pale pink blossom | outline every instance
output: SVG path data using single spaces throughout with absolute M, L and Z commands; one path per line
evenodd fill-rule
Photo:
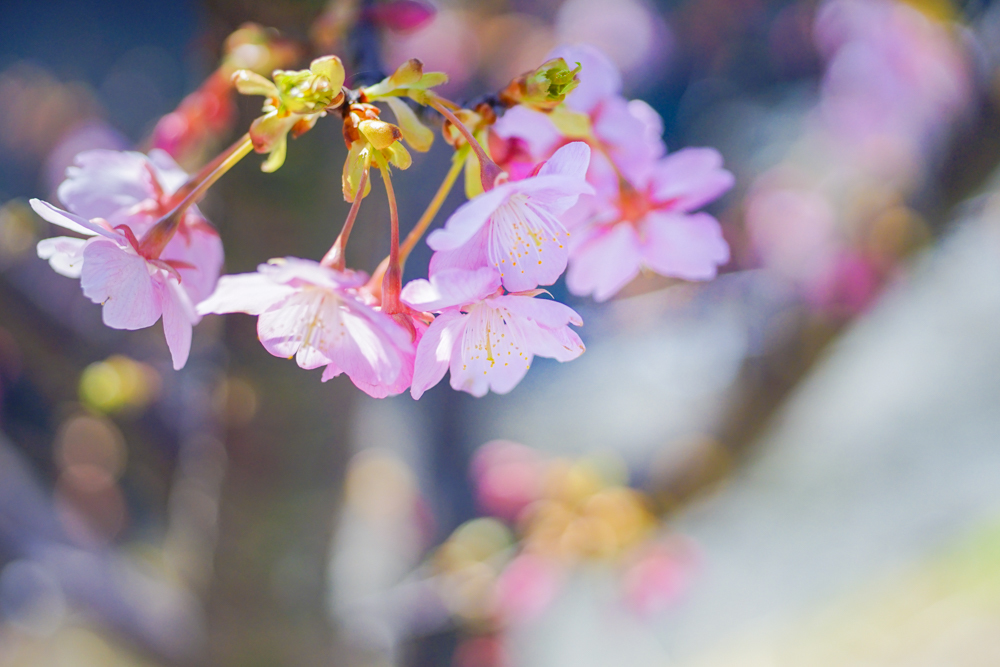
M 577 313 L 565 305 L 551 300 L 534 298 L 535 291 L 526 294 L 504 293 L 499 273 L 491 267 L 484 267 L 472 272 L 454 269 L 433 273 L 429 280 L 415 280 L 405 285 L 401 297 L 403 302 L 420 311 L 435 311 L 440 313 L 424 334 L 417 348 L 411 394 L 415 399 L 439 382 L 450 368 L 452 387 L 479 397 L 491 390 L 502 394 L 511 391 L 525 375 L 535 355 L 554 358 L 562 362 L 574 359 L 584 352 L 584 344 L 569 325 L 583 325 Z
M 537 175 L 520 181 L 504 183 L 462 205 L 447 221 L 442 229 L 435 230 L 428 238 L 428 245 L 436 251 L 430 262 L 430 274 L 450 269 L 475 270 L 484 266 L 496 267 L 505 288 L 510 291 L 522 291 L 554 283 L 565 270 L 568 256 L 567 231 L 560 218 L 576 203 L 580 195 L 594 191 L 584 180 L 590 156 L 590 149 L 585 143 L 575 142 L 560 149 L 542 166 Z
M 578 295 L 592 295 L 598 301 L 609 299 L 645 268 L 662 275 L 692 280 L 704 280 L 714 278 L 718 267 L 729 260 L 729 249 L 717 220 L 709 214 L 695 212 L 730 188 L 735 180 L 722 166 L 722 157 L 712 148 L 690 148 L 679 151 L 657 161 L 644 181 L 636 181 L 630 186 L 619 186 L 615 199 L 607 200 L 598 199 L 580 205 L 589 208 L 586 224 L 574 228 L 567 283 L 571 292 Z
M 60 237 L 43 240 L 38 245 L 38 253 L 60 274 L 80 279 L 84 295 L 95 303 L 101 304 L 103 322 L 111 328 L 133 330 L 151 326 L 162 317 L 165 335 L 175 370 L 185 366 L 190 350 L 192 327 L 199 319 L 188 293 L 182 286 L 180 269 L 189 268 L 171 260 L 147 257 L 142 254 L 136 239 L 127 225 L 121 225 L 116 229 L 101 219 L 88 220 L 36 199 L 31 201 L 32 208 L 47 221 L 91 237 L 87 239 Z
M 295 358 L 300 368 L 311 369 L 325 366 L 323 382 L 344 373 L 361 389 L 370 395 L 380 397 L 400 393 L 408 387 L 415 344 L 409 332 L 388 316 L 363 302 L 357 290 L 365 283 L 366 275 L 351 271 L 337 271 L 312 261 L 288 257 L 260 265 L 255 273 L 222 276 L 214 294 L 197 306 L 200 314 L 241 312 L 258 316 L 258 336 L 265 349 L 276 357 Z
M 76 156 L 74 165 L 67 169 L 66 180 L 58 187 L 58 197 L 68 211 L 89 220 L 102 219 L 113 229 L 125 225 L 138 240 L 173 207 L 172 196 L 190 177 L 164 151 L 154 150 L 147 156 L 138 152 L 105 150 L 84 151 Z M 193 303 L 198 303 L 213 291 L 223 263 L 223 247 L 218 234 L 204 218 L 196 206 L 191 206 L 185 213 L 178 230 L 157 258 L 175 263 L 184 289 Z M 46 243 L 46 258 L 57 271 L 80 262 L 77 239 Z M 82 234 L 93 235 L 92 230 L 86 230 L 69 225 L 64 221 L 55 223 Z

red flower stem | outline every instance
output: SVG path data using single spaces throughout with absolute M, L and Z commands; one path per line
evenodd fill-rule
M 202 197 L 211 186 L 252 150 L 253 146 L 249 134 L 244 134 L 241 138 L 206 165 L 195 175 L 190 178 L 171 198 L 172 210 L 161 218 L 140 240 L 140 253 L 147 258 L 157 258 L 176 231 L 187 209 Z
M 407 258 L 434 219 L 447 197 L 461 172 L 464 165 L 464 160 L 455 160 L 435 195 L 414 227 L 400 246 L 399 258 L 400 270 L 404 269 Z M 367 289 L 377 296 L 381 294 L 380 288 L 391 258 L 387 256 L 379 264 L 368 283 Z
M 497 178 L 505 172 L 490 158 L 471 132 L 445 104 L 435 97 L 429 96 L 429 104 L 440 113 L 451 123 L 455 126 L 465 139 L 479 160 L 481 181 L 484 191 L 490 191 L 496 184 Z
M 400 301 L 401 283 L 402 274 L 400 263 L 398 212 L 389 170 L 387 166 L 380 170 L 385 184 L 390 211 L 390 245 L 389 264 L 383 280 L 381 308 L 384 313 L 391 315 L 404 312 Z
M 346 247 L 363 198 L 369 175 L 369 168 L 363 170 L 356 195 L 342 229 L 336 240 L 321 261 L 322 265 L 341 271 L 345 270 Z

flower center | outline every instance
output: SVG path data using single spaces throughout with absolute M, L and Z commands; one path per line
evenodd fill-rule
M 469 321 L 463 341 L 463 371 L 469 363 L 483 364 L 484 374 L 499 364 L 503 367 L 517 362 L 526 363 L 527 359 L 518 336 L 511 325 L 512 319 L 510 312 L 503 308 L 495 307 L 484 302 L 475 305 L 469 309 Z
M 517 268 L 520 261 L 523 265 L 542 264 L 542 253 L 544 244 L 548 242 L 559 243 L 559 236 L 568 234 L 560 221 L 544 209 L 535 205 L 528 196 L 522 193 L 517 193 L 513 195 L 492 214 L 488 250 L 489 259 L 500 271 L 502 276 L 507 266 Z

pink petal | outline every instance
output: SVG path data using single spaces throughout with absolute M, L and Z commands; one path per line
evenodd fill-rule
M 414 373 L 416 347 L 429 326 L 420 321 L 415 321 L 416 340 L 407 342 L 402 348 L 397 348 L 401 362 L 400 371 L 396 380 L 390 383 L 384 382 L 367 383 L 357 376 L 351 376 L 352 383 L 373 398 L 383 398 L 400 394 L 410 388 Z M 324 382 L 345 371 L 331 362 L 324 371 L 322 378 Z
M 646 120 L 638 118 L 632 113 L 633 106 L 623 98 L 615 97 L 603 102 L 594 121 L 594 132 L 608 148 L 609 152 L 615 163 L 628 180 L 638 187 L 647 182 L 651 171 L 655 168 L 657 161 L 666 151 L 666 147 L 661 138 L 660 134 L 651 132 Z
M 455 249 L 461 246 L 471 239 L 489 220 L 494 211 L 514 192 L 514 186 L 523 182 L 501 185 L 467 202 L 458 208 L 447 220 L 444 227 L 434 231 L 428 236 L 427 243 L 434 250 L 438 251 Z
M 586 194 L 594 194 L 594 188 L 581 177 L 558 174 L 540 175 L 510 184 L 515 188 L 515 192 L 525 195 L 536 204 L 543 206 L 553 214 L 560 216 L 575 204 L 580 196 Z
M 267 276 L 276 283 L 285 283 L 295 286 L 309 284 L 323 287 L 336 291 L 343 289 L 363 286 L 367 280 L 367 275 L 362 272 L 350 270 L 344 271 L 338 271 L 322 266 L 318 262 L 294 257 L 271 259 L 269 263 L 258 265 L 258 272 Z
M 88 240 L 69 237 L 54 237 L 40 241 L 37 245 L 37 253 L 40 258 L 47 261 L 54 270 L 61 275 L 72 278 L 79 278 L 83 264 L 83 249 Z
M 467 316 L 455 310 L 445 312 L 437 317 L 424 334 L 417 346 L 411 390 L 411 396 L 417 400 L 428 389 L 440 382 L 448 368 L 451 359 L 461 337 Z
M 628 101 L 628 110 L 631 115 L 642 123 L 645 129 L 645 135 L 648 140 L 661 140 L 664 130 L 664 125 L 662 117 L 647 102 L 637 99 Z
M 538 297 L 531 297 L 511 294 L 497 297 L 491 300 L 495 305 L 507 308 L 516 315 L 533 320 L 542 326 L 550 328 L 560 328 L 571 324 L 582 327 L 583 321 L 579 314 L 568 306 L 555 300 Z
M 362 308 L 368 308 L 359 303 L 359 308 L 344 308 L 341 312 L 341 321 L 346 333 L 338 344 L 325 350 L 331 363 L 348 375 L 359 388 L 381 385 L 387 387 L 395 383 L 402 369 L 402 358 L 388 331 L 389 327 L 395 327 L 402 331 L 388 316 L 373 312 L 369 314 L 360 312 Z M 371 317 L 371 315 L 380 315 L 385 319 Z
M 585 351 L 585 347 L 577 334 L 568 327 L 568 323 L 582 325 L 582 320 L 576 312 L 563 304 L 553 301 L 522 296 L 509 295 L 491 300 L 495 305 L 504 307 L 514 316 L 519 318 L 518 326 L 521 336 L 521 344 L 524 349 L 535 355 L 556 359 L 561 362 L 569 361 L 578 357 Z
M 540 160 L 550 153 L 557 145 L 563 141 L 563 136 L 555 126 L 547 114 L 519 105 L 506 111 L 491 129 L 496 135 L 505 139 L 521 139 L 527 144 L 527 148 L 531 155 Z
M 67 178 L 58 188 L 58 199 L 70 210 L 86 218 L 102 218 L 113 220 L 116 214 L 156 195 L 149 177 L 147 157 L 138 152 L 97 149 L 83 152 L 76 156 L 75 165 L 67 168 Z M 119 224 L 125 220 L 114 220 Z
M 37 199 L 31 199 L 30 204 L 34 211 L 41 217 L 49 222 L 80 234 L 88 236 L 101 235 L 108 238 L 119 239 L 122 235 L 106 226 L 96 223 L 74 214 L 63 211 L 48 203 Z
M 267 351 L 275 356 L 289 358 L 295 356 L 299 366 L 306 369 L 315 368 L 330 363 L 331 359 L 325 354 L 326 350 L 339 343 L 344 336 L 340 318 L 339 298 L 318 290 L 298 291 L 259 315 L 257 327 L 259 339 Z
M 559 328 L 548 328 L 539 325 L 532 320 L 522 325 L 522 329 L 526 346 L 534 355 L 554 359 L 560 362 L 566 362 L 578 358 L 585 350 L 585 346 L 577 333 L 567 326 Z
M 198 319 L 187 293 L 176 281 L 173 276 L 164 276 L 160 289 L 163 319 L 163 328 L 167 344 L 171 354 L 174 369 L 179 370 L 184 367 L 188 358 L 191 346 L 192 336 L 192 326 Z
M 581 141 L 576 141 L 563 146 L 552 155 L 543 165 L 539 171 L 538 176 L 559 175 L 584 180 L 590 163 L 591 150 L 589 145 Z
M 582 68 L 579 74 L 580 85 L 567 96 L 566 104 L 574 110 L 589 114 L 604 98 L 620 93 L 622 86 L 621 76 L 616 66 L 598 49 L 590 45 L 580 44 L 578 45 L 558 47 L 549 54 L 549 58 L 563 57 L 571 67 L 575 67 L 576 63 L 580 63 Z
M 488 240 L 490 235 L 490 229 L 488 225 L 483 227 L 466 242 L 455 249 L 438 251 L 433 254 L 430 261 L 428 271 L 431 275 L 450 270 L 460 270 L 468 272 L 475 271 L 489 264 L 487 249 Z
M 111 328 L 132 330 L 144 328 L 153 325 L 161 315 L 162 309 L 158 292 L 154 287 L 148 262 L 129 248 L 124 249 L 112 241 L 104 239 L 96 239 L 89 242 L 84 250 L 84 265 L 81 275 L 81 286 L 84 294 L 95 303 L 103 304 L 103 322 Z
M 596 301 L 604 301 L 614 295 L 638 275 L 641 263 L 640 244 L 634 228 L 629 224 L 617 224 L 609 231 L 601 233 L 577 246 L 573 247 L 567 275 L 567 286 L 570 292 L 579 296 L 591 294 Z
M 241 312 L 253 315 L 259 315 L 296 292 L 296 288 L 274 282 L 267 276 L 257 273 L 227 275 L 220 278 L 213 294 L 197 305 L 197 313 L 204 314 L 214 313 L 219 314 Z
M 707 280 L 715 277 L 718 266 L 730 261 L 729 247 L 723 237 L 720 225 L 712 216 L 702 213 L 691 215 L 669 215 L 651 212 L 644 220 L 645 241 L 641 249 L 643 261 L 649 268 L 660 274 L 692 280 Z
M 182 279 L 182 287 L 187 291 L 192 303 L 198 304 L 210 296 L 215 288 L 221 271 L 224 257 L 221 239 L 214 229 L 209 226 L 207 222 L 202 221 L 195 225 L 188 225 L 174 236 L 163 251 L 160 258 L 164 260 L 173 260 L 192 265 L 195 269 L 183 268 L 179 269 Z
M 652 174 L 652 198 L 659 202 L 673 202 L 671 209 L 686 212 L 695 210 L 715 199 L 732 187 L 734 180 L 732 174 L 722 168 L 722 156 L 713 148 L 688 148 L 669 155 L 658 163 Z
M 494 293 L 501 286 L 500 277 L 496 270 L 491 267 L 484 267 L 474 271 L 468 271 L 453 269 L 432 273 L 428 280 L 420 279 L 409 282 L 403 289 L 401 295 L 402 301 L 416 310 L 424 312 L 432 312 L 477 302 Z

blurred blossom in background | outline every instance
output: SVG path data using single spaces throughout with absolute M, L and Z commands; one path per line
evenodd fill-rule
M 8 0 L 0 17 L 0 666 L 343 665 L 347 667 L 878 666 L 1000 665 L 1000 34 L 1000 7 L 987 0 L 488 0 L 201 0 L 141 2 Z M 705 210 L 720 221 L 732 256 L 712 282 L 687 282 L 643 270 L 608 302 L 572 296 L 562 280 L 549 290 L 582 315 L 586 354 L 568 366 L 541 359 L 514 392 L 477 399 L 438 385 L 421 398 L 369 399 L 343 377 L 326 382 L 260 350 L 252 319 L 208 318 L 196 329 L 188 366 L 175 372 L 160 330 L 110 330 L 76 283 L 52 272 L 34 248 L 53 231 L 26 203 L 33 197 L 51 200 L 78 152 L 94 149 L 165 150 L 194 171 L 246 130 L 260 102 L 234 95 L 231 72 L 295 69 L 316 55 L 338 53 L 348 65 L 348 82 L 371 74 L 357 50 L 390 71 L 412 57 L 451 76 L 442 93 L 464 103 L 487 98 L 567 44 L 595 47 L 621 71 L 623 99 L 642 99 L 660 116 L 667 151 L 706 146 L 719 150 L 736 186 Z M 253 159 L 234 168 L 199 205 L 226 243 L 226 273 L 247 272 L 272 256 L 320 257 L 349 209 L 339 190 L 345 151 L 339 126 L 320 120 L 309 136 L 291 141 L 282 171 L 263 175 Z M 409 230 L 448 168 L 450 148 L 439 141 L 396 181 L 402 227 Z M 371 272 L 387 248 L 386 208 L 375 199 L 361 212 L 349 258 Z M 431 253 L 421 242 L 407 265 L 407 278 L 418 278 Z M 452 192 L 441 211 L 447 215 L 465 200 Z

